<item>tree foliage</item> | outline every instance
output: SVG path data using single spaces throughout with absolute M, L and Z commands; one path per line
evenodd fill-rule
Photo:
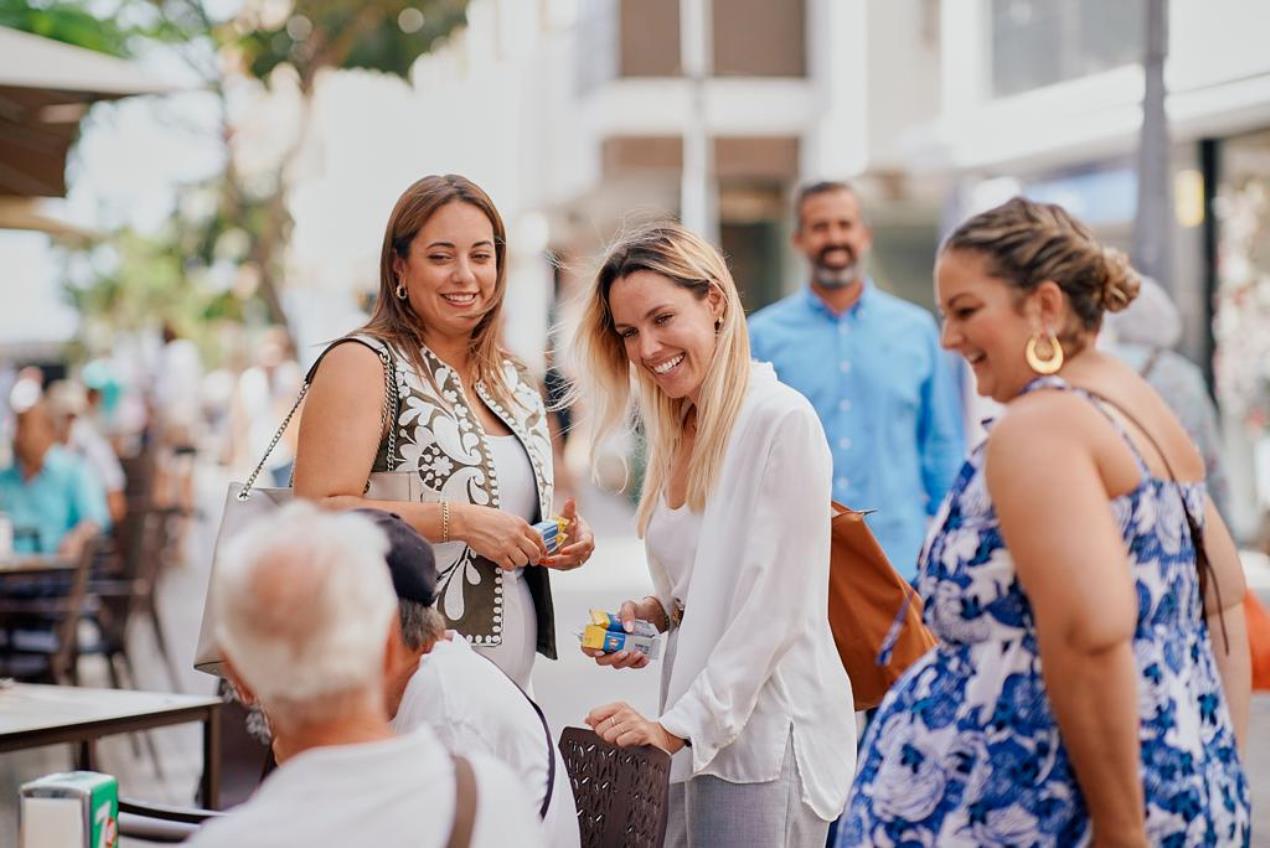
M 412 64 L 465 24 L 468 0 L 298 0 L 278 16 L 275 4 L 248 0 L 229 18 L 217 17 L 210 0 L 114 0 L 113 7 L 97 0 L 0 0 L 0 24 L 118 56 L 134 55 L 144 44 L 160 42 L 181 55 L 218 99 L 220 111 L 219 141 L 226 146 L 225 171 L 209 183 L 181 189 L 213 197 L 214 213 L 194 219 L 179 216 L 156 238 L 129 232 L 118 233 L 115 264 L 71 285 L 70 294 L 80 309 L 129 329 L 139 320 L 188 322 L 200 319 L 249 319 L 258 312 L 269 322 L 286 325 L 280 292 L 284 284 L 286 252 L 292 223 L 286 207 L 287 175 L 299 145 L 283 156 L 271 178 L 248 180 L 236 169 L 233 147 L 235 135 L 228 94 L 235 77 L 255 79 L 268 85 L 279 67 L 293 67 L 304 103 L 298 137 L 303 138 L 317 79 L 324 70 L 368 69 L 407 78 Z

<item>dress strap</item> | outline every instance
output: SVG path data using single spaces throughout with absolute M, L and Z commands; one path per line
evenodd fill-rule
M 1108 411 L 1106 407 L 1112 407 L 1141 430 L 1163 460 L 1171 478 L 1176 479 L 1168 465 L 1167 459 L 1150 433 L 1130 414 L 1113 401 L 1086 389 L 1073 386 L 1064 379 L 1054 376 L 1036 378 L 1024 388 L 1023 393 L 1044 389 L 1068 391 L 1085 399 L 1111 424 L 1128 448 L 1143 481 L 1153 476 L 1150 468 L 1122 422 Z
M 1123 426 L 1107 412 L 1104 406 L 1111 407 L 1140 430 L 1160 457 L 1179 498 L 1188 528 L 1195 555 L 1201 610 L 1204 604 L 1208 586 L 1212 585 L 1219 610 L 1219 621 L 1226 653 L 1229 654 L 1230 643 L 1224 616 L 1220 586 L 1208 556 L 1204 540 L 1202 507 L 1198 518 L 1192 514 L 1186 495 L 1165 453 L 1147 428 L 1131 413 L 1121 405 L 1105 396 L 1089 390 L 1077 389 L 1084 395 L 1111 420 L 1128 443 L 1139 463 L 1145 465 Z
M 1127 420 L 1134 424 L 1152 446 L 1164 464 L 1171 479 L 1176 483 L 1176 478 L 1168 462 L 1167 458 L 1154 438 L 1136 419 L 1119 405 L 1100 395 L 1082 388 L 1073 388 L 1074 393 L 1087 399 L 1092 405 L 1114 428 L 1128 448 L 1139 470 L 1141 479 L 1146 480 L 1153 476 L 1150 467 L 1122 421 L 1108 411 L 1108 407 L 1113 408 Z

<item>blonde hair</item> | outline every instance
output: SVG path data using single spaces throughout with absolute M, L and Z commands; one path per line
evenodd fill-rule
M 986 256 L 992 275 L 1025 292 L 1030 292 L 1049 279 L 1055 282 L 1064 292 L 1081 327 L 1087 331 L 1098 331 L 1105 312 L 1117 312 L 1126 308 L 1140 292 L 1140 278 L 1123 252 L 1099 244 L 1089 228 L 1057 204 L 1040 203 L 1017 197 L 969 219 L 950 234 L 940 252 L 967 250 Z
M 492 200 L 479 186 L 461 175 L 427 176 L 408 187 L 398 199 L 389 217 L 381 249 L 379 290 L 374 311 L 363 331 L 403 351 L 422 379 L 429 375 L 420 355 L 426 329 L 421 318 L 410 306 L 408 301 L 396 297 L 395 290 L 399 282 L 394 266 L 394 258 L 408 259 L 412 244 L 418 233 L 436 211 L 453 201 L 475 206 L 487 217 L 493 230 L 496 271 L 494 292 L 472 332 L 468 347 L 477 380 L 483 382 L 500 401 L 509 406 L 516 402 L 504 378 L 503 363 L 508 356 L 499 341 L 501 313 L 506 287 L 506 236 L 505 225 Z
M 697 435 L 688 461 L 687 506 L 700 513 L 718 476 L 729 437 L 745 397 L 750 367 L 750 348 L 740 295 L 721 255 L 709 242 L 674 222 L 650 225 L 621 240 L 610 251 L 585 295 L 582 314 L 571 348 L 577 379 L 569 396 L 585 398 L 595 417 L 590 446 L 593 468 L 600 447 L 611 433 L 625 427 L 642 426 L 648 449 L 647 469 L 637 515 L 637 528 L 642 537 L 653 508 L 668 479 L 670 463 L 683 439 L 683 421 L 692 401 L 666 396 L 645 370 L 630 363 L 614 324 L 609 298 L 613 284 L 637 271 L 655 272 L 704 301 L 713 286 L 724 297 L 724 310 L 717 332 L 714 353 L 706 371 L 697 404 Z

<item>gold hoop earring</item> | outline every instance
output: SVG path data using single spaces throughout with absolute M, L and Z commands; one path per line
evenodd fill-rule
M 714 328 L 716 335 L 720 332 L 723 321 L 723 317 L 720 317 L 715 320 Z
M 1057 336 L 1051 331 L 1046 331 L 1045 339 L 1050 349 L 1049 358 L 1042 359 L 1037 351 L 1038 343 L 1042 335 L 1036 334 L 1029 338 L 1025 351 L 1025 357 L 1028 365 L 1035 372 L 1042 375 L 1051 375 L 1057 372 L 1064 363 L 1064 352 Z
M 403 283 L 399 282 L 398 283 L 395 290 L 396 297 L 400 300 L 406 300 L 408 295 Z

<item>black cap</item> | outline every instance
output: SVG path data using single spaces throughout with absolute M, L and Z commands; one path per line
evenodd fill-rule
M 438 579 L 434 555 L 430 543 L 400 516 L 383 510 L 363 508 L 353 511 L 368 518 L 387 535 L 390 545 L 386 560 L 398 598 L 431 607 L 435 599 Z

